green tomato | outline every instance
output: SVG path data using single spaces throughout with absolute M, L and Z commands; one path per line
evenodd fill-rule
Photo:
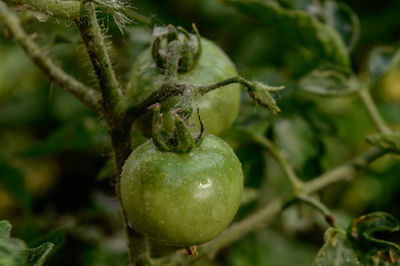
M 231 127 L 237 117 L 240 101 L 240 85 L 236 84 L 233 84 L 217 89 L 203 96 L 199 96 L 194 99 L 193 106 L 195 110 L 199 107 L 201 117 L 205 125 L 205 132 L 214 135 L 220 135 Z M 181 82 L 194 85 L 207 85 L 238 75 L 234 65 L 224 52 L 212 42 L 203 38 L 201 39 L 202 49 L 202 53 L 196 65 L 191 71 L 178 74 L 178 81 Z M 150 49 L 146 49 L 138 58 L 133 66 L 131 78 L 125 92 L 128 98 L 134 104 L 138 104 L 142 102 L 161 86 L 164 79 L 163 75 L 156 65 L 152 58 Z M 151 114 L 147 113 L 138 122 L 139 127 L 147 138 L 151 134 Z M 170 98 L 162 104 L 162 112 L 165 114 L 171 111 L 176 103 L 178 103 L 179 97 L 175 96 Z M 164 124 L 168 130 L 173 128 L 173 119 L 168 115 L 164 115 Z M 198 120 L 194 118 L 194 122 L 198 125 Z
M 205 243 L 218 235 L 230 224 L 238 209 L 243 188 L 243 175 L 240 162 L 229 145 L 219 138 L 212 135 L 206 135 L 201 144 L 188 153 L 163 152 L 157 149 L 151 139 L 133 151 L 125 163 L 121 176 L 121 190 L 122 202 L 128 216 L 131 227 L 151 239 L 164 245 L 182 247 Z

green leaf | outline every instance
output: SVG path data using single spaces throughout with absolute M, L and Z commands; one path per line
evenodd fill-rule
M 111 157 L 105 163 L 97 175 L 96 179 L 100 181 L 103 180 L 108 179 L 112 177 L 116 176 L 117 172 L 115 164 L 114 159 L 115 158 Z
M 323 10 L 322 12 L 327 25 L 328 25 L 335 29 L 340 35 L 342 39 L 346 45 L 348 50 L 351 51 L 353 50 L 359 39 L 360 35 L 360 24 L 359 19 L 356 13 L 347 5 L 342 2 L 330 1 L 325 1 L 323 4 Z
M 300 171 L 308 160 L 318 155 L 318 148 L 316 144 L 316 141 L 313 135 L 313 131 L 310 125 L 306 120 L 299 116 L 295 116 L 288 119 L 281 119 L 275 123 L 274 128 L 274 137 L 277 147 L 283 152 L 287 159 L 296 170 Z
M 90 149 L 94 147 L 94 135 L 96 130 L 98 130 L 98 127 L 92 123 L 93 121 L 89 119 L 79 120 L 72 120 L 71 122 L 67 123 L 52 133 L 48 138 L 43 141 L 28 148 L 23 154 L 29 156 L 34 156 L 50 154 L 63 150 L 73 149 L 82 150 Z
M 60 229 L 56 229 L 49 232 L 34 239 L 29 245 L 30 246 L 37 246 L 42 245 L 49 242 L 54 244 L 54 246 L 51 250 L 51 252 L 47 255 L 50 256 L 55 253 L 64 245 L 66 237 L 66 233 L 65 230 Z
M 328 96 L 339 96 L 351 94 L 357 92 L 361 87 L 358 80 L 354 75 L 350 75 L 334 69 L 318 69 L 313 71 L 304 77 L 300 81 L 300 87 L 304 90 L 311 93 L 319 95 Z
M 39 266 L 43 264 L 50 253 L 54 245 L 55 244 L 51 243 L 48 242 L 41 245 L 36 248 L 28 248 L 24 249 L 21 253 L 25 261 L 24 265 L 29 266 Z
M 10 236 L 11 232 L 11 226 L 8 221 L 3 220 L 1 221 L 0 222 L 0 238 L 5 238 Z
M 400 223 L 392 215 L 382 212 L 374 212 L 354 219 L 348 230 L 348 235 L 351 240 L 354 241 L 360 260 L 364 265 L 399 265 L 400 259 Z
M 39 266 L 43 264 L 46 258 L 54 245 L 53 243 L 47 242 L 35 248 L 27 248 L 25 243 L 19 239 L 10 237 L 11 227 L 10 223 L 7 221 L 0 221 L 0 265 L 9 266 L 17 266 L 21 265 L 32 266 Z
M 264 25 L 273 27 L 282 34 L 285 34 L 288 39 L 293 41 L 294 44 L 303 46 L 307 51 L 308 49 L 316 68 L 319 65 L 328 63 L 348 68 L 350 64 L 349 56 L 346 47 L 339 34 L 331 27 L 323 24 L 310 14 L 302 10 L 289 9 L 281 7 L 277 2 L 265 0 L 226 0 L 224 1 L 235 6 L 240 11 L 258 20 Z
M 391 234 L 400 233 L 400 223 L 392 215 L 382 212 L 375 212 L 360 217 L 355 219 L 352 223 L 349 229 L 349 233 L 354 241 L 369 248 L 373 245 L 380 246 L 392 246 L 398 249 L 400 249 L 399 245 L 393 242 L 388 241 L 384 239 L 379 238 L 379 236 L 383 237 L 387 237 Z M 399 241 L 400 239 L 400 235 L 398 235 L 396 240 Z M 386 233 L 385 235 L 377 233 Z
M 323 246 L 319 251 L 312 264 L 314 266 L 337 265 L 346 266 L 361 265 L 357 257 L 356 253 L 353 249 L 350 242 L 347 238 L 345 233 L 337 230 L 333 228 L 329 228 L 325 234 L 325 242 Z
M 0 183 L 17 198 L 21 205 L 25 208 L 29 208 L 31 205 L 32 197 L 30 193 L 27 189 L 25 185 L 25 177 L 23 173 L 17 168 L 12 167 L 7 161 L 0 157 Z
M 379 147 L 383 149 L 391 151 L 391 152 L 400 153 L 400 132 L 392 132 L 388 133 L 378 133 L 371 135 L 366 138 L 367 142 L 371 144 Z

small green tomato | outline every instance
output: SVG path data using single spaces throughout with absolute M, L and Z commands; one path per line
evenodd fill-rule
M 236 84 L 232 84 L 195 98 L 193 104 L 194 110 L 199 106 L 201 116 L 205 126 L 205 132 L 209 134 L 220 135 L 229 129 L 235 121 L 239 110 L 240 98 L 240 85 Z M 211 41 L 201 37 L 202 52 L 199 59 L 194 68 L 187 72 L 182 73 L 178 73 L 177 81 L 183 83 L 195 85 L 208 85 L 232 77 L 237 76 L 237 72 L 235 66 L 225 53 L 215 44 Z M 162 71 L 158 68 L 152 57 L 150 48 L 144 51 L 137 59 L 132 69 L 132 75 L 125 92 L 128 98 L 135 105 L 142 102 L 160 87 L 165 78 Z M 169 130 L 173 127 L 173 122 L 168 114 L 179 100 L 179 96 L 173 96 L 163 103 L 164 123 Z M 138 120 L 138 126 L 146 137 L 151 136 L 151 113 L 148 113 Z
M 151 239 L 164 245 L 182 247 L 205 243 L 218 235 L 231 223 L 238 209 L 243 187 L 243 175 L 240 162 L 229 145 L 216 136 L 206 135 L 200 145 L 185 153 L 159 151 L 150 139 L 133 151 L 125 163 L 121 176 L 121 190 L 122 202 L 128 216 L 131 227 Z

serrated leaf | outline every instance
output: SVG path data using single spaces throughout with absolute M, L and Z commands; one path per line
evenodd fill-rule
M 318 69 L 313 71 L 304 77 L 300 81 L 300 87 L 304 90 L 311 93 L 319 95 L 328 96 L 339 96 L 351 94 L 359 91 L 361 87 L 358 80 L 354 75 L 350 75 L 339 71 L 334 69 Z
M 360 261 L 358 260 L 357 255 L 353 249 L 344 232 L 341 232 L 333 228 L 329 228 L 325 233 L 325 243 L 319 251 L 312 264 L 314 266 L 338 265 L 345 266 L 361 265 Z
M 38 266 L 42 265 L 49 254 L 54 245 L 53 243 L 47 242 L 35 248 L 27 248 L 25 243 L 19 239 L 10 237 L 11 226 L 8 221 L 0 221 L 0 265 L 11 266 L 17 266 L 21 265 L 32 266 Z
M 22 251 L 21 254 L 23 257 L 25 262 L 24 265 L 29 266 L 41 266 L 45 261 L 48 256 L 54 245 L 55 244 L 51 243 L 47 242 L 35 248 L 27 248 Z
M 391 152 L 400 153 L 400 132 L 392 132 L 388 133 L 378 133 L 371 135 L 366 138 L 367 142 L 371 144 L 379 147 L 383 149 L 391 151 Z
M 338 33 L 332 28 L 323 24 L 310 14 L 302 10 L 289 9 L 281 7 L 278 2 L 265 0 L 225 0 L 225 2 L 233 5 L 242 12 L 255 18 L 265 25 L 273 27 L 281 33 L 285 35 L 296 44 L 300 45 L 309 50 L 313 57 L 316 67 L 322 63 L 328 63 L 348 68 L 350 64 L 349 56 L 345 45 Z

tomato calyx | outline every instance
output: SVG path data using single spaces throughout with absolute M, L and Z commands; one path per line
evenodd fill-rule
M 152 138 L 153 142 L 158 149 L 164 151 L 174 152 L 181 153 L 189 152 L 195 147 L 201 144 L 204 137 L 204 125 L 202 121 L 199 113 L 199 109 L 197 107 L 197 113 L 198 119 L 200 123 L 200 132 L 195 138 L 190 129 L 189 120 L 193 112 L 193 108 L 190 106 L 183 106 L 179 107 L 172 112 L 173 120 L 174 118 L 175 125 L 174 129 L 172 133 L 168 131 L 163 128 L 163 118 L 161 112 L 161 104 L 157 103 L 149 107 L 150 110 L 153 110 L 152 131 Z
M 191 34 L 182 27 L 175 27 L 172 25 L 165 27 L 157 27 L 154 32 L 155 38 L 152 44 L 152 58 L 158 67 L 163 70 L 168 70 L 168 64 L 174 61 L 174 57 L 178 59 L 178 63 L 176 71 L 180 73 L 187 72 L 194 68 L 201 54 L 202 48 L 201 46 L 200 35 L 195 25 L 192 24 L 194 34 Z

